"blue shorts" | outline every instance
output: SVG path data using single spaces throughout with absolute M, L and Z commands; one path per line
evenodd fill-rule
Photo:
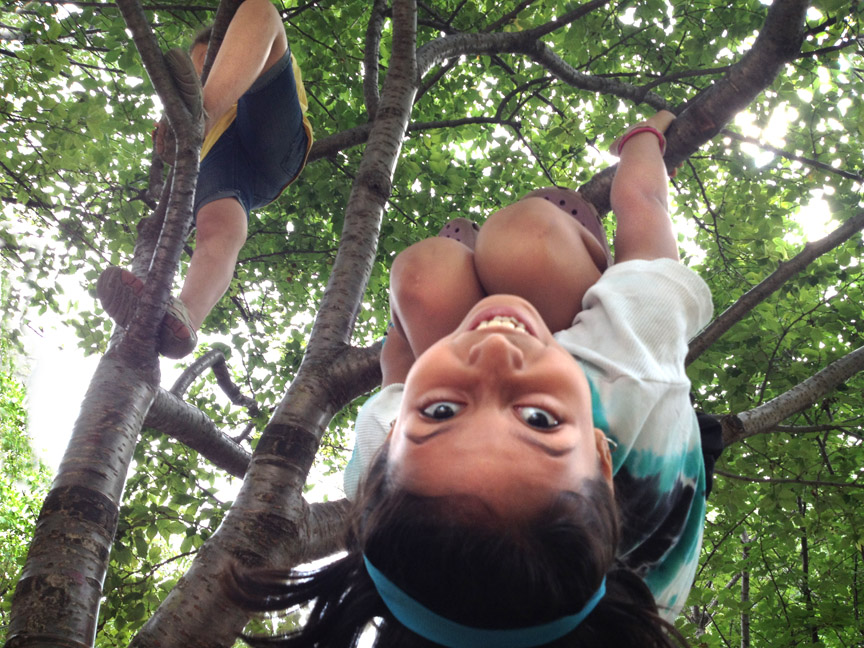
M 303 125 L 303 116 L 297 93 L 289 49 L 270 69 L 257 79 L 237 103 L 237 117 L 219 138 L 201 163 L 195 199 L 194 214 L 205 204 L 226 197 L 235 197 L 247 213 L 274 201 L 303 168 L 308 146 L 308 137 Z

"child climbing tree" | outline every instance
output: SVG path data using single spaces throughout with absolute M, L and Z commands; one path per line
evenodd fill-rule
M 197 550 L 186 574 L 160 602 L 133 640 L 133 646 L 230 646 L 249 616 L 226 597 L 221 584 L 229 565 L 286 567 L 331 554 L 342 546 L 344 501 L 309 504 L 302 495 L 314 459 L 351 440 L 326 431 L 331 418 L 379 383 L 377 339 L 386 329 L 383 279 L 394 253 L 435 232 L 454 215 L 485 216 L 540 185 L 577 187 L 603 215 L 609 210 L 610 172 L 601 152 L 627 125 L 664 108 L 678 115 L 667 135 L 666 167 L 684 164 L 670 190 L 683 234 L 684 260 L 710 283 L 719 317 L 691 346 L 690 373 L 697 405 L 722 415 L 728 451 L 721 464 L 700 575 L 681 623 L 687 633 L 720 642 L 761 609 L 785 610 L 782 629 L 762 620 L 764 633 L 793 645 L 800 637 L 855 636 L 859 560 L 854 519 L 859 428 L 853 413 L 860 398 L 860 269 L 851 259 L 863 218 L 859 202 L 861 158 L 857 94 L 849 85 L 861 63 L 857 43 L 861 7 L 791 1 L 697 8 L 688 3 L 645 3 L 633 8 L 600 1 L 564 7 L 551 3 L 489 4 L 344 3 L 281 9 L 291 42 L 302 43 L 304 77 L 318 140 L 290 197 L 253 216 L 236 283 L 203 330 L 220 331 L 242 321 L 233 338 L 232 371 L 270 417 L 251 447 L 228 437 L 230 424 L 203 401 L 159 388 L 158 333 L 191 220 L 201 129 L 178 96 L 162 56 L 164 45 L 212 18 L 198 7 L 150 7 L 119 0 L 122 17 L 177 136 L 177 161 L 170 174 L 91 153 L 87 163 L 108 165 L 119 192 L 112 209 L 90 209 L 81 171 L 63 152 L 73 138 L 48 116 L 10 102 L 21 122 L 60 158 L 43 178 L 25 146 L 3 163 L 5 196 L 44 218 L 48 212 L 75 241 L 120 240 L 86 271 L 92 279 L 110 261 L 147 277 L 136 314 L 109 346 L 89 390 L 63 463 L 47 498 L 15 596 L 7 646 L 90 645 L 119 625 L 138 629 L 142 620 L 118 603 L 129 586 L 108 563 L 133 547 L 140 559 L 151 559 L 146 528 L 171 515 Z M 9 58 L 49 84 L 68 57 L 77 70 L 93 63 L 77 54 L 97 38 L 83 26 L 96 23 L 103 66 L 122 81 L 138 66 L 114 9 L 83 5 L 70 14 L 24 5 L 16 15 L 21 46 Z M 202 524 L 204 506 L 180 504 L 181 495 L 205 503 L 195 481 L 214 466 L 244 477 L 243 488 L 216 531 Z M 816 190 L 830 197 L 832 218 L 819 245 L 804 245 L 801 211 Z M 135 118 L 135 156 L 143 156 L 150 135 L 140 97 L 117 90 L 111 110 Z M 729 604 L 747 575 L 767 572 L 789 581 L 769 594 L 767 587 L 736 609 Z M 88 344 L 101 349 L 108 320 L 95 306 L 86 326 Z M 816 592 L 817 571 L 833 568 L 852 575 L 830 591 Z M 92 77 L 86 75 L 69 91 L 100 107 Z M 787 135 L 750 136 L 748 124 L 766 126 L 785 118 Z M 237 5 L 223 1 L 214 22 L 217 43 Z M 85 134 L 88 147 L 106 149 L 90 118 Z M 198 450 L 204 468 L 168 436 Z M 311 330 L 294 315 L 314 306 Z M 790 569 L 776 566 L 780 536 Z M 68 189 L 45 189 L 53 173 Z M 134 252 L 128 235 L 141 216 Z M 88 122 L 72 105 L 66 119 Z M 741 538 L 755 538 L 742 561 Z M 835 555 L 835 563 L 817 561 L 819 553 Z M 832 618 L 817 613 L 832 601 Z M 97 618 L 103 594 L 107 616 Z M 137 469 L 124 492 L 133 459 Z

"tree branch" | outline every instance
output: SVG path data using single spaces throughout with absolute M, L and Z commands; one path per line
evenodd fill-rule
M 690 348 L 684 364 L 689 365 L 735 324 L 742 320 L 749 312 L 768 297 L 793 276 L 804 269 L 815 259 L 843 243 L 864 227 L 864 211 L 848 220 L 828 235 L 817 241 L 805 244 L 804 250 L 789 261 L 780 265 L 776 271 L 746 293 L 734 304 L 718 317 L 690 343 Z
M 730 68 L 725 77 L 696 95 L 682 109 L 672 110 L 679 115 L 666 132 L 667 150 L 665 156 L 667 168 L 672 169 L 682 163 L 705 143 L 710 140 L 739 112 L 752 102 L 756 96 L 769 86 L 786 63 L 798 55 L 803 39 L 803 25 L 808 4 L 807 0 L 785 0 L 771 5 L 761 31 L 752 48 Z M 617 166 L 613 166 L 597 174 L 578 190 L 597 208 L 601 215 L 610 210 L 609 194 Z
M 828 488 L 847 488 L 864 489 L 864 484 L 860 484 L 853 482 L 848 483 L 838 482 L 831 482 L 785 478 L 757 478 L 739 475 L 720 470 L 715 470 L 715 475 L 719 475 L 727 478 L 751 483 L 770 484 L 791 484 L 811 487 Z
M 172 185 L 165 219 L 136 313 L 129 324 L 124 341 L 120 348 L 122 353 L 137 354 L 146 353 L 155 355 L 156 333 L 165 311 L 174 274 L 178 266 L 183 243 L 191 225 L 193 201 L 198 169 L 198 159 L 203 131 L 203 119 L 195 120 L 179 96 L 157 41 L 137 0 L 116 0 L 152 83 L 160 97 L 176 139 L 177 152 Z
M 582 16 L 589 5 L 593 8 L 605 4 L 604 0 L 597 0 L 567 14 L 559 19 L 528 31 L 485 34 L 458 34 L 445 36 L 420 46 L 417 53 L 418 73 L 421 78 L 435 65 L 459 56 L 484 54 L 493 55 L 504 53 L 524 54 L 545 68 L 565 83 L 579 89 L 601 94 L 608 94 L 639 103 L 646 103 L 659 110 L 670 107 L 664 99 L 648 90 L 612 79 L 585 74 L 576 70 L 544 45 L 538 38 Z
M 216 13 L 213 20 L 213 26 L 211 36 L 209 41 L 204 65 L 202 70 L 201 81 L 202 86 L 206 83 L 210 70 L 223 41 L 224 36 L 233 17 L 243 0 L 220 0 Z
M 173 644 L 188 648 L 230 646 L 246 621 L 249 613 L 230 602 L 221 587 L 222 577 L 230 565 L 239 562 L 242 566 L 295 565 L 313 545 L 326 540 L 314 534 L 316 529 L 332 533 L 332 523 L 324 523 L 323 513 L 314 519 L 301 493 L 328 420 L 344 404 L 328 382 L 333 359 L 345 353 L 373 263 L 383 207 L 390 194 L 392 177 L 407 126 L 416 89 L 416 8 L 412 0 L 396 0 L 393 11 L 394 31 L 392 59 L 367 147 L 353 188 L 339 248 L 299 372 L 260 438 L 238 498 L 217 532 L 205 543 L 192 565 L 132 643 L 133 648 L 165 646 L 164 636 L 169 626 Z M 198 595 L 194 598 L 182 595 L 193 584 Z
M 724 444 L 729 445 L 755 435 L 771 431 L 777 423 L 811 406 L 858 372 L 864 369 L 864 347 L 860 347 L 845 356 L 833 362 L 820 371 L 783 394 L 749 411 L 736 415 L 728 415 L 721 418 Z
M 859 182 L 864 182 L 864 176 L 836 168 L 828 164 L 809 158 L 793 154 L 773 146 L 764 143 L 753 137 L 744 136 L 724 128 L 720 133 L 735 140 L 753 144 L 778 156 L 804 164 L 821 170 L 830 173 Z
M 537 0 L 522 0 L 514 9 L 502 16 L 494 22 L 486 26 L 483 31 L 487 33 L 495 31 L 515 20 L 519 13 L 536 1 Z
M 229 373 L 224 355 L 219 349 L 212 349 L 194 361 L 178 378 L 170 390 L 170 394 L 181 398 L 190 385 L 208 369 L 212 368 L 218 385 L 233 404 L 247 408 L 251 416 L 258 416 L 259 409 L 254 399 L 244 395 L 234 383 Z
M 369 121 L 374 121 L 380 96 L 378 82 L 379 76 L 378 71 L 380 51 L 380 43 L 384 22 L 384 13 L 387 7 L 386 0 L 374 0 L 366 33 L 364 52 L 364 74 L 363 91 L 367 113 Z
M 163 389 L 159 389 L 144 421 L 144 426 L 158 431 L 175 439 L 179 442 L 196 451 L 217 467 L 236 477 L 243 478 L 247 470 L 251 455 L 228 436 L 221 432 L 209 417 L 199 409 L 187 403 L 177 396 Z

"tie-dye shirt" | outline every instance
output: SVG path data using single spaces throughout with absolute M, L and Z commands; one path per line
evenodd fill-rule
M 651 261 L 635 260 L 612 265 L 585 295 L 582 310 L 569 329 L 554 334 L 559 343 L 580 362 L 602 404 L 605 422 L 595 415 L 595 425 L 604 429 L 619 444 L 613 453 L 614 482 L 623 520 L 623 535 L 619 553 L 622 560 L 645 580 L 655 597 L 660 613 L 670 621 L 676 618 L 684 604 L 696 573 L 705 515 L 705 474 L 697 421 L 689 400 L 690 384 L 683 367 L 689 340 L 708 322 L 712 314 L 711 295 L 705 283 L 693 272 L 673 260 L 660 259 Z M 390 385 L 366 403 L 357 418 L 355 449 L 345 473 L 345 491 L 349 498 L 355 496 L 358 484 L 385 438 L 400 407 L 403 385 Z

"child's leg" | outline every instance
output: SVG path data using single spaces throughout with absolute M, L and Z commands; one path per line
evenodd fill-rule
M 397 383 L 404 383 L 408 373 L 416 358 L 402 330 L 398 328 L 391 321 L 380 356 L 380 365 L 382 373 L 382 387 Z
M 502 209 L 491 216 L 482 227 L 478 237 L 474 263 L 482 288 L 489 294 L 504 293 L 517 295 L 533 303 L 552 332 L 568 328 L 576 314 L 582 309 L 582 298 L 589 287 L 599 279 L 601 273 L 584 243 L 591 234 L 573 218 L 548 201 L 538 198 L 528 198 Z
M 478 279 L 474 266 L 474 254 L 468 247 L 450 238 L 433 237 L 414 244 L 398 255 L 392 266 L 390 280 L 390 298 L 393 321 L 398 333 L 403 334 L 415 358 L 434 343 L 454 330 L 473 306 L 486 295 Z
M 187 308 L 193 326 L 197 331 L 203 321 L 228 288 L 232 277 L 239 251 L 245 242 L 247 233 L 247 213 L 235 198 L 223 198 L 208 203 L 199 209 L 196 218 L 196 247 L 189 266 L 179 298 Z
M 287 40 L 279 14 L 269 0 L 245 0 L 238 8 L 229 26 L 204 87 L 204 107 L 208 115 L 206 131 L 245 93 L 257 78 L 284 55 L 288 47 Z

